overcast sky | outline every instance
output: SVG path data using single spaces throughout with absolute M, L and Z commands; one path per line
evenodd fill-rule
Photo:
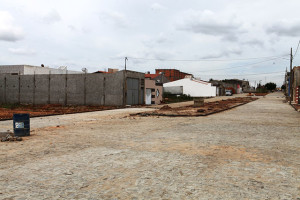
M 45 0 L 1 0 L 0 9 L 0 65 L 16 64 L 41 65 L 52 67 L 66 66 L 71 70 L 80 70 L 85 67 L 90 72 L 112 68 L 124 69 L 124 57 L 128 57 L 127 67 L 131 70 L 143 72 L 149 71 L 153 73 L 156 68 L 173 68 L 190 73 L 204 80 L 211 78 L 215 79 L 236 78 L 249 80 L 253 84 L 260 81 L 263 83 L 272 81 L 282 85 L 285 70 L 289 65 L 289 55 L 291 46 L 294 54 L 300 38 L 300 17 L 299 13 L 300 1 L 296 0 L 283 1 L 275 0 L 175 0 L 156 1 L 148 0 Z M 300 52 L 295 56 L 293 66 L 300 65 Z

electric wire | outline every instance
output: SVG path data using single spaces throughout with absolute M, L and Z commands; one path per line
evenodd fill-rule
M 270 59 L 254 63 L 247 64 L 233 67 L 221 68 L 210 70 L 196 71 L 197 72 L 204 72 L 215 71 L 227 69 L 231 69 L 244 67 L 249 66 L 255 65 L 266 62 L 274 60 L 280 59 L 283 57 L 279 57 L 271 59 Z
M 298 51 L 299 46 L 300 42 L 300 40 L 299 40 L 295 53 L 293 57 L 295 57 Z
M 246 76 L 259 75 L 264 74 L 262 75 L 270 74 L 283 73 L 286 71 L 279 71 L 275 72 L 272 72 L 268 73 L 270 72 L 264 73 L 250 74 L 224 74 L 220 75 L 222 74 L 212 75 L 213 74 L 209 75 L 205 74 L 200 74 L 203 76 Z
M 272 58 L 276 58 L 286 56 L 289 54 L 285 54 L 278 56 L 260 57 L 244 58 L 226 59 L 196 59 L 192 60 L 186 59 L 157 59 L 145 58 L 131 57 L 127 57 L 128 59 L 141 60 L 158 61 L 167 61 L 184 62 L 206 62 L 223 61 L 227 61 L 244 60 L 248 60 L 261 59 Z

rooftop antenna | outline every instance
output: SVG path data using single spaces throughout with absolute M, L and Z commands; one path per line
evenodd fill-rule
M 88 71 L 88 69 L 86 68 L 82 68 L 82 72 L 87 73 Z
M 129 58 L 125 57 L 125 72 L 126 70 L 126 62 L 128 59 Z

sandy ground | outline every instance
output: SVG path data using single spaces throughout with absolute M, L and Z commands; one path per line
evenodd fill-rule
M 26 137 L 23 142 L 10 142 L 0 143 L 0 199 L 300 199 L 300 113 L 284 102 L 282 93 L 274 93 L 251 103 L 217 114 L 204 117 L 180 117 L 176 118 L 158 117 L 129 117 L 128 114 L 148 110 L 136 108 L 36 118 L 31 119 L 32 132 L 30 137 Z M 12 121 L 1 121 L 0 126 L 3 130 L 11 129 Z

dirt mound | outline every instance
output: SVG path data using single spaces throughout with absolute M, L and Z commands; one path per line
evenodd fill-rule
M 12 119 L 14 113 L 29 113 L 31 117 L 41 116 L 66 114 L 77 113 L 95 111 L 108 110 L 113 109 L 122 108 L 122 106 L 73 106 L 65 106 L 58 104 L 36 105 L 21 105 L 13 104 L 11 105 L 7 104 L 4 104 L 0 105 L 0 120 L 8 119 Z
M 194 107 L 193 105 L 189 106 L 176 107 L 172 108 L 170 106 L 166 105 L 162 107 L 158 110 L 151 112 L 139 113 L 135 115 L 146 116 L 170 116 L 174 117 L 176 116 L 180 117 L 185 116 L 205 116 L 223 111 L 248 103 L 257 99 L 258 98 L 246 97 L 237 97 L 235 98 L 229 99 L 213 102 L 208 102 L 203 104 L 205 105 L 200 108 L 198 107 Z
M 158 110 L 172 110 L 172 108 L 170 106 L 166 105 L 162 107 Z

